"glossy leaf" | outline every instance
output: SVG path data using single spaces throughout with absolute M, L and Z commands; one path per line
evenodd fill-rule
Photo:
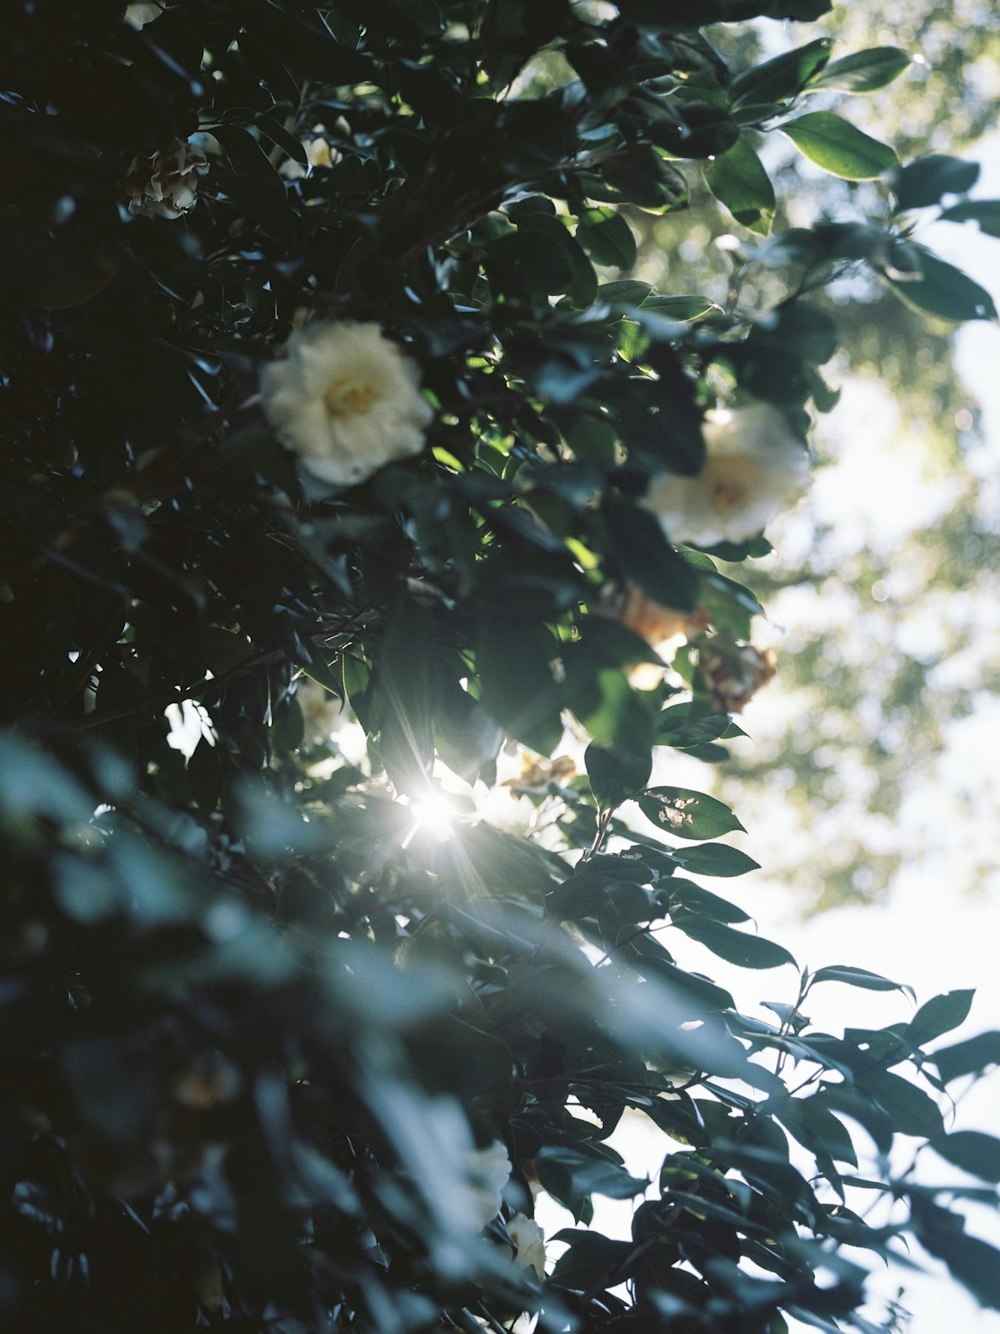
M 811 161 L 834 175 L 851 180 L 869 179 L 879 176 L 897 164 L 897 159 L 893 150 L 858 129 L 832 112 L 810 112 L 793 120 L 782 122 L 779 127 Z
M 647 790 L 639 800 L 640 807 L 647 818 L 673 836 L 688 839 L 711 839 L 735 830 L 743 831 L 744 827 L 726 805 L 714 798 L 686 789 L 671 787 L 656 787 Z
M 750 230 L 765 236 L 769 234 L 774 215 L 775 201 L 773 186 L 757 154 L 744 138 L 740 138 L 730 149 L 715 158 L 705 170 L 705 180 L 714 196 L 729 209 L 735 219 Z
M 909 66 L 913 60 L 909 53 L 897 47 L 883 46 L 852 53 L 829 63 L 810 80 L 810 90 L 831 90 L 850 93 L 865 93 L 877 90 L 895 81 Z

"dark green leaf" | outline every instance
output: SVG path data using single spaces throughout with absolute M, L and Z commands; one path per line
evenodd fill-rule
M 603 265 L 630 269 L 636 260 L 636 244 L 634 235 L 625 218 L 611 209 L 591 209 L 580 218 L 575 237 L 594 261 Z
M 705 179 L 713 195 L 726 206 L 737 221 L 751 230 L 765 236 L 769 234 L 775 211 L 775 197 L 772 184 L 758 156 L 746 139 L 741 137 L 730 149 L 715 158 L 705 169 Z
M 809 159 L 832 174 L 850 180 L 867 179 L 877 177 L 897 164 L 896 155 L 892 149 L 867 135 L 832 112 L 821 111 L 806 114 L 778 126 Z
M 613 809 L 642 789 L 649 778 L 651 767 L 651 757 L 648 752 L 632 753 L 609 750 L 591 743 L 585 753 L 585 764 L 591 788 L 598 805 L 604 809 Z
M 955 205 L 942 212 L 941 219 L 957 223 L 969 221 L 975 222 L 985 234 L 995 238 L 1000 238 L 1000 200 L 971 200 Z
M 892 276 L 887 272 L 882 274 L 894 293 L 909 306 L 942 319 L 955 322 L 977 319 L 997 319 L 997 311 L 992 298 L 986 290 L 956 267 L 936 257 L 922 247 L 913 244 L 908 247 L 908 252 L 916 257 L 917 271 L 905 279 Z
M 563 1173 L 569 1174 L 573 1198 L 596 1193 L 614 1199 L 632 1199 L 646 1188 L 648 1181 L 632 1177 L 618 1161 L 596 1152 L 586 1153 L 574 1148 L 558 1146 L 545 1146 L 537 1153 L 534 1160 L 539 1177 L 546 1189 L 556 1182 L 564 1190 Z
M 835 981 L 863 989 L 879 991 L 899 990 L 907 992 L 912 995 L 912 987 L 896 983 L 882 976 L 864 969 L 848 966 L 835 965 L 821 968 L 810 978 L 813 984 L 826 981 Z
M 975 1131 L 958 1131 L 947 1135 L 939 1135 L 931 1141 L 933 1149 L 948 1161 L 982 1180 L 994 1183 L 1000 1182 L 1000 1139 L 986 1133 Z
M 482 625 L 477 648 L 477 664 L 481 682 L 481 701 L 484 707 L 508 733 L 542 754 L 550 754 L 562 734 L 559 691 L 553 676 L 551 664 L 558 655 L 558 646 L 543 626 L 494 619 Z
M 552 1274 L 552 1281 L 567 1288 L 583 1291 L 590 1288 L 595 1279 L 606 1275 L 609 1282 L 632 1249 L 631 1243 L 609 1239 L 597 1232 L 572 1229 L 561 1229 L 551 1240 L 569 1242 L 569 1248 L 559 1259 Z
M 749 104 L 770 104 L 790 100 L 811 83 L 827 64 L 832 44 L 829 38 L 820 38 L 792 51 L 781 54 L 741 74 L 732 82 L 730 90 L 734 105 Z
M 671 851 L 672 858 L 684 869 L 695 874 L 729 878 L 739 876 L 759 868 L 759 864 L 740 850 L 723 844 L 701 844 L 696 846 L 675 849 Z
M 893 82 L 912 62 L 912 57 L 904 50 L 894 47 L 879 47 L 865 49 L 832 62 L 809 81 L 811 91 L 831 89 L 842 92 L 863 93 L 877 90 Z
M 748 921 L 750 917 L 745 911 L 729 901 L 693 882 L 680 877 L 672 876 L 656 891 L 656 901 L 668 915 L 673 915 L 677 909 L 707 917 L 713 920 L 730 924 Z
M 690 322 L 715 313 L 723 314 L 723 307 L 706 297 L 693 295 L 657 296 L 649 297 L 643 304 L 643 308 L 680 321 Z
M 693 611 L 697 603 L 700 582 L 698 572 L 669 545 L 660 525 L 652 514 L 636 506 L 608 497 L 602 507 L 610 549 L 623 575 L 638 584 L 645 594 L 662 605 L 682 611 Z
M 673 925 L 686 935 L 702 944 L 713 953 L 739 967 L 758 969 L 768 969 L 788 964 L 796 965 L 793 956 L 783 947 L 767 939 L 738 931 L 724 924 L 706 917 L 689 914 L 681 914 L 673 918 Z
M 671 787 L 658 787 L 647 790 L 639 800 L 639 805 L 646 817 L 675 837 L 694 839 L 711 839 L 735 830 L 743 831 L 743 827 L 728 806 L 716 799 L 687 789 Z
M 866 1076 L 862 1084 L 864 1093 L 874 1098 L 888 1116 L 895 1131 L 902 1134 L 930 1138 L 940 1134 L 942 1127 L 941 1112 L 930 1096 L 904 1078 L 886 1071 L 880 1071 Z
M 947 194 L 964 194 L 974 186 L 981 171 L 978 164 L 943 154 L 934 154 L 910 163 L 894 172 L 891 178 L 892 187 L 897 198 L 897 206 L 901 211 L 935 205 Z
M 965 1075 L 983 1073 L 989 1066 L 1000 1064 L 1000 1031 L 989 1031 L 932 1053 L 932 1059 L 937 1066 L 942 1078 L 946 1083 Z
M 968 1016 L 975 993 L 973 990 L 956 990 L 936 997 L 922 1005 L 908 1025 L 906 1031 L 906 1039 L 915 1046 L 920 1046 L 960 1026 Z

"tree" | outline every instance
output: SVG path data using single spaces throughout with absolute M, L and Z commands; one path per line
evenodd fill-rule
M 8 174 L 19 192 L 3 213 L 5 504 L 3 754 L 0 806 L 9 856 L 4 900 L 4 1172 L 0 1298 L 15 1329 L 498 1330 L 531 1311 L 542 1330 L 784 1331 L 787 1316 L 823 1330 L 893 1328 L 865 1311 L 862 1254 L 896 1254 L 914 1237 L 989 1306 L 1000 1307 L 996 1251 L 966 1233 L 956 1201 L 994 1198 L 997 1141 L 945 1128 L 948 1090 L 1000 1061 L 999 1034 L 949 1043 L 972 998 L 953 991 L 887 1028 L 816 1033 L 805 1008 L 815 987 L 901 990 L 895 982 L 839 963 L 805 973 L 765 1018 L 740 1012 L 726 989 L 685 962 L 689 940 L 738 967 L 765 970 L 795 963 L 703 878 L 741 876 L 757 863 L 723 839 L 742 826 L 720 801 L 651 777 L 654 753 L 719 760 L 739 709 L 775 670 L 750 637 L 758 603 L 731 568 L 768 549 L 760 530 L 807 485 L 806 429 L 835 399 L 821 371 L 838 349 L 837 325 L 813 294 L 859 266 L 909 304 L 952 320 L 994 317 L 987 293 L 910 237 L 908 210 L 969 189 L 969 170 L 950 157 L 907 164 L 813 94 L 888 83 L 907 61 L 891 48 L 834 58 L 825 39 L 747 68 L 704 23 L 821 16 L 824 0 L 719 0 L 706 4 L 350 0 L 331 9 L 291 0 L 182 0 L 167 6 L 25 0 L 10 7 L 3 53 Z M 683 215 L 700 178 L 733 216 L 745 285 L 722 301 L 637 280 L 634 216 Z M 757 149 L 776 131 L 839 178 L 881 181 L 870 217 L 770 232 L 775 192 Z M 663 1164 L 653 1195 L 606 1142 L 627 1111 L 663 1132 Z M 507 785 L 533 814 L 529 838 L 477 814 L 473 800 L 496 783 L 506 743 L 529 748 Z M 888 1164 L 897 1137 L 912 1137 L 984 1184 L 923 1187 Z M 532 1214 L 541 1189 L 577 1219 L 548 1261 Z M 592 1229 L 594 1195 L 639 1200 L 631 1240 Z M 365 745 L 331 742 L 331 700 Z M 957 203 L 958 214 L 993 228 L 996 205 Z M 684 641 L 668 665 L 652 647 L 670 634 Z M 562 753 L 567 718 L 587 773 Z

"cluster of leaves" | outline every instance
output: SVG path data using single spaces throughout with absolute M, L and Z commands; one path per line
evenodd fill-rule
M 1 211 L 5 548 L 0 575 L 5 661 L 0 810 L 7 847 L 0 1020 L 6 1041 L 0 1304 L 17 1329 L 493 1329 L 531 1309 L 542 1329 L 785 1330 L 784 1312 L 822 1329 L 865 1329 L 862 1270 L 840 1254 L 845 1245 L 884 1255 L 914 1234 L 986 1303 L 1000 1305 L 993 1251 L 963 1234 L 955 1198 L 993 1198 L 989 1185 L 928 1189 L 885 1167 L 895 1135 L 914 1136 L 987 1184 L 1000 1177 L 994 1140 L 945 1132 L 938 1095 L 999 1059 L 997 1036 L 926 1050 L 966 1017 L 967 993 L 938 998 L 889 1030 L 814 1033 L 801 1008 L 815 985 L 895 986 L 845 966 L 807 974 L 770 1023 L 740 1013 L 729 991 L 683 965 L 687 939 L 746 969 L 791 964 L 788 951 L 747 931 L 744 911 L 687 876 L 730 878 L 755 864 L 719 839 L 739 827 L 727 808 L 695 792 L 649 784 L 654 750 L 718 760 L 732 731 L 690 658 L 656 690 L 634 690 L 626 669 L 652 657 L 646 642 L 595 609 L 608 581 L 627 581 L 680 612 L 704 606 L 720 643 L 747 638 L 757 601 L 716 566 L 767 551 L 766 541 L 678 551 L 639 502 L 651 475 L 701 469 L 703 410 L 739 395 L 775 404 L 801 427 L 835 400 L 820 371 L 838 346 L 834 321 L 804 295 L 850 264 L 864 263 L 921 308 L 963 319 L 993 314 L 985 292 L 908 239 L 906 210 L 971 184 L 940 160 L 907 165 L 833 111 L 800 111 L 810 90 L 877 87 L 902 71 L 900 54 L 882 49 L 832 62 L 827 41 L 751 69 L 730 68 L 701 27 L 755 17 L 818 18 L 823 0 L 717 0 L 710 4 L 353 0 L 330 9 L 294 0 L 179 0 L 141 28 L 113 1 L 16 0 L 0 62 L 8 171 L 20 194 Z M 318 488 L 274 441 L 255 398 L 259 368 L 308 315 L 376 321 L 419 361 L 436 413 L 426 453 L 344 492 Z M 766 232 L 774 194 L 754 144 L 777 128 L 818 165 L 852 179 L 890 173 L 897 210 L 883 227 L 831 223 L 774 238 L 756 256 L 782 289 L 765 310 L 653 289 L 629 277 L 637 246 L 623 211 L 681 212 L 700 162 L 709 187 L 751 235 Z M 468 818 L 441 844 L 422 835 L 411 805 L 434 794 L 438 760 L 464 779 L 492 781 L 504 737 L 551 755 L 569 713 L 587 737 L 586 778 L 538 796 L 557 811 L 547 846 Z M 544 1283 L 513 1264 L 505 1224 L 539 1186 L 589 1224 L 594 1194 L 626 1199 L 649 1193 L 606 1142 L 628 1110 L 664 1132 L 664 1168 L 627 1241 L 576 1228 Z M 211 165 L 187 218 L 131 217 L 122 185 L 145 157 L 197 135 Z M 336 760 L 305 731 L 298 695 L 307 678 L 351 705 L 369 740 L 366 769 Z M 504 1143 L 514 1168 L 502 1212 L 484 1237 L 468 1226 L 462 1139 Z M 201 714 L 204 733 L 185 755 L 172 724 L 182 703 Z M 892 1204 L 877 1226 L 854 1209 L 856 1191 Z M 618 809 L 634 796 L 657 834 L 635 832 Z M 871 1140 L 883 1168 L 859 1176 L 859 1146 Z

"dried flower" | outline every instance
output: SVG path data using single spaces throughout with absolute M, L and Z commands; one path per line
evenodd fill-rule
M 773 650 L 761 650 L 750 644 L 719 636 L 697 640 L 700 676 L 718 711 L 732 713 L 741 711 L 750 700 L 776 673 L 776 658 Z
M 521 755 L 521 772 L 516 776 L 505 781 L 502 785 L 513 789 L 517 792 L 544 795 L 548 793 L 551 784 L 561 785 L 571 780 L 576 775 L 576 766 L 572 758 L 566 755 L 558 756 L 550 760 L 544 757 L 535 755 L 528 750 Z
M 674 638 L 689 638 L 692 634 L 706 630 L 708 623 L 708 613 L 702 608 L 697 608 L 692 612 L 685 612 L 659 603 L 649 597 L 632 581 L 621 581 L 607 586 L 596 609 L 599 614 L 611 617 L 654 647 Z
M 190 211 L 196 201 L 198 178 L 209 171 L 209 163 L 200 149 L 187 142 L 176 140 L 169 149 L 148 156 L 140 155 L 134 158 L 122 186 L 130 214 L 143 216 L 178 219 Z
M 325 482 L 342 486 L 358 484 L 390 461 L 417 454 L 425 445 L 425 431 L 432 418 L 432 409 L 419 392 L 420 367 L 386 336 L 376 323 L 316 322 L 289 337 L 286 357 L 264 368 L 261 378 L 264 411 L 282 443 L 300 456 L 304 467 Z
M 808 459 L 801 440 L 792 430 L 783 412 L 767 403 L 757 403 L 741 409 L 707 412 L 703 429 L 707 453 L 702 471 L 692 478 L 666 474 L 654 478 L 643 503 L 655 513 L 671 542 L 710 546 L 723 541 L 741 542 L 756 536 L 775 515 L 794 504 L 803 495 L 809 484 Z

